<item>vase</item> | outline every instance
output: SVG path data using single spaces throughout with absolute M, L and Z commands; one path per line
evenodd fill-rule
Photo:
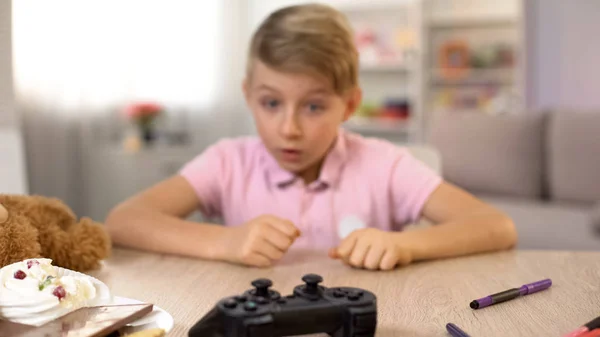
M 142 128 L 141 129 L 141 137 L 145 145 L 150 146 L 154 143 L 157 137 L 156 130 L 152 127 L 144 127 Z

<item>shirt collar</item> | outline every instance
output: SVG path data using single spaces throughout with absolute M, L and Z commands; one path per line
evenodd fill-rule
M 311 184 L 311 187 L 320 188 L 332 186 L 337 184 L 341 175 L 341 171 L 347 157 L 347 148 L 346 139 L 344 131 L 340 129 L 332 147 L 326 155 L 318 179 Z M 289 171 L 282 169 L 263 144 L 262 156 L 261 160 L 266 170 L 268 182 L 274 186 L 282 188 L 293 184 L 299 177 Z

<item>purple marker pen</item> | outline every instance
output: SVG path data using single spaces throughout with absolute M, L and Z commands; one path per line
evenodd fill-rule
M 543 280 L 521 286 L 520 288 L 515 288 L 504 291 L 499 293 L 493 294 L 483 298 L 475 300 L 470 303 L 470 307 L 473 309 L 478 309 L 486 307 L 495 304 L 503 302 L 522 296 L 528 295 L 548 288 L 552 285 L 552 281 L 549 279 L 545 279 Z

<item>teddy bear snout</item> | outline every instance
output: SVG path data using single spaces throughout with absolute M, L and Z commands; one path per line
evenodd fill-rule
M 8 212 L 5 207 L 1 204 L 0 205 L 0 224 L 5 223 L 8 219 Z

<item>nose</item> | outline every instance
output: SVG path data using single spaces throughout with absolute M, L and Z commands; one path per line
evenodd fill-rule
M 299 123 L 297 114 L 293 111 L 289 111 L 284 114 L 280 129 L 282 135 L 287 138 L 299 138 L 302 134 L 302 130 Z

